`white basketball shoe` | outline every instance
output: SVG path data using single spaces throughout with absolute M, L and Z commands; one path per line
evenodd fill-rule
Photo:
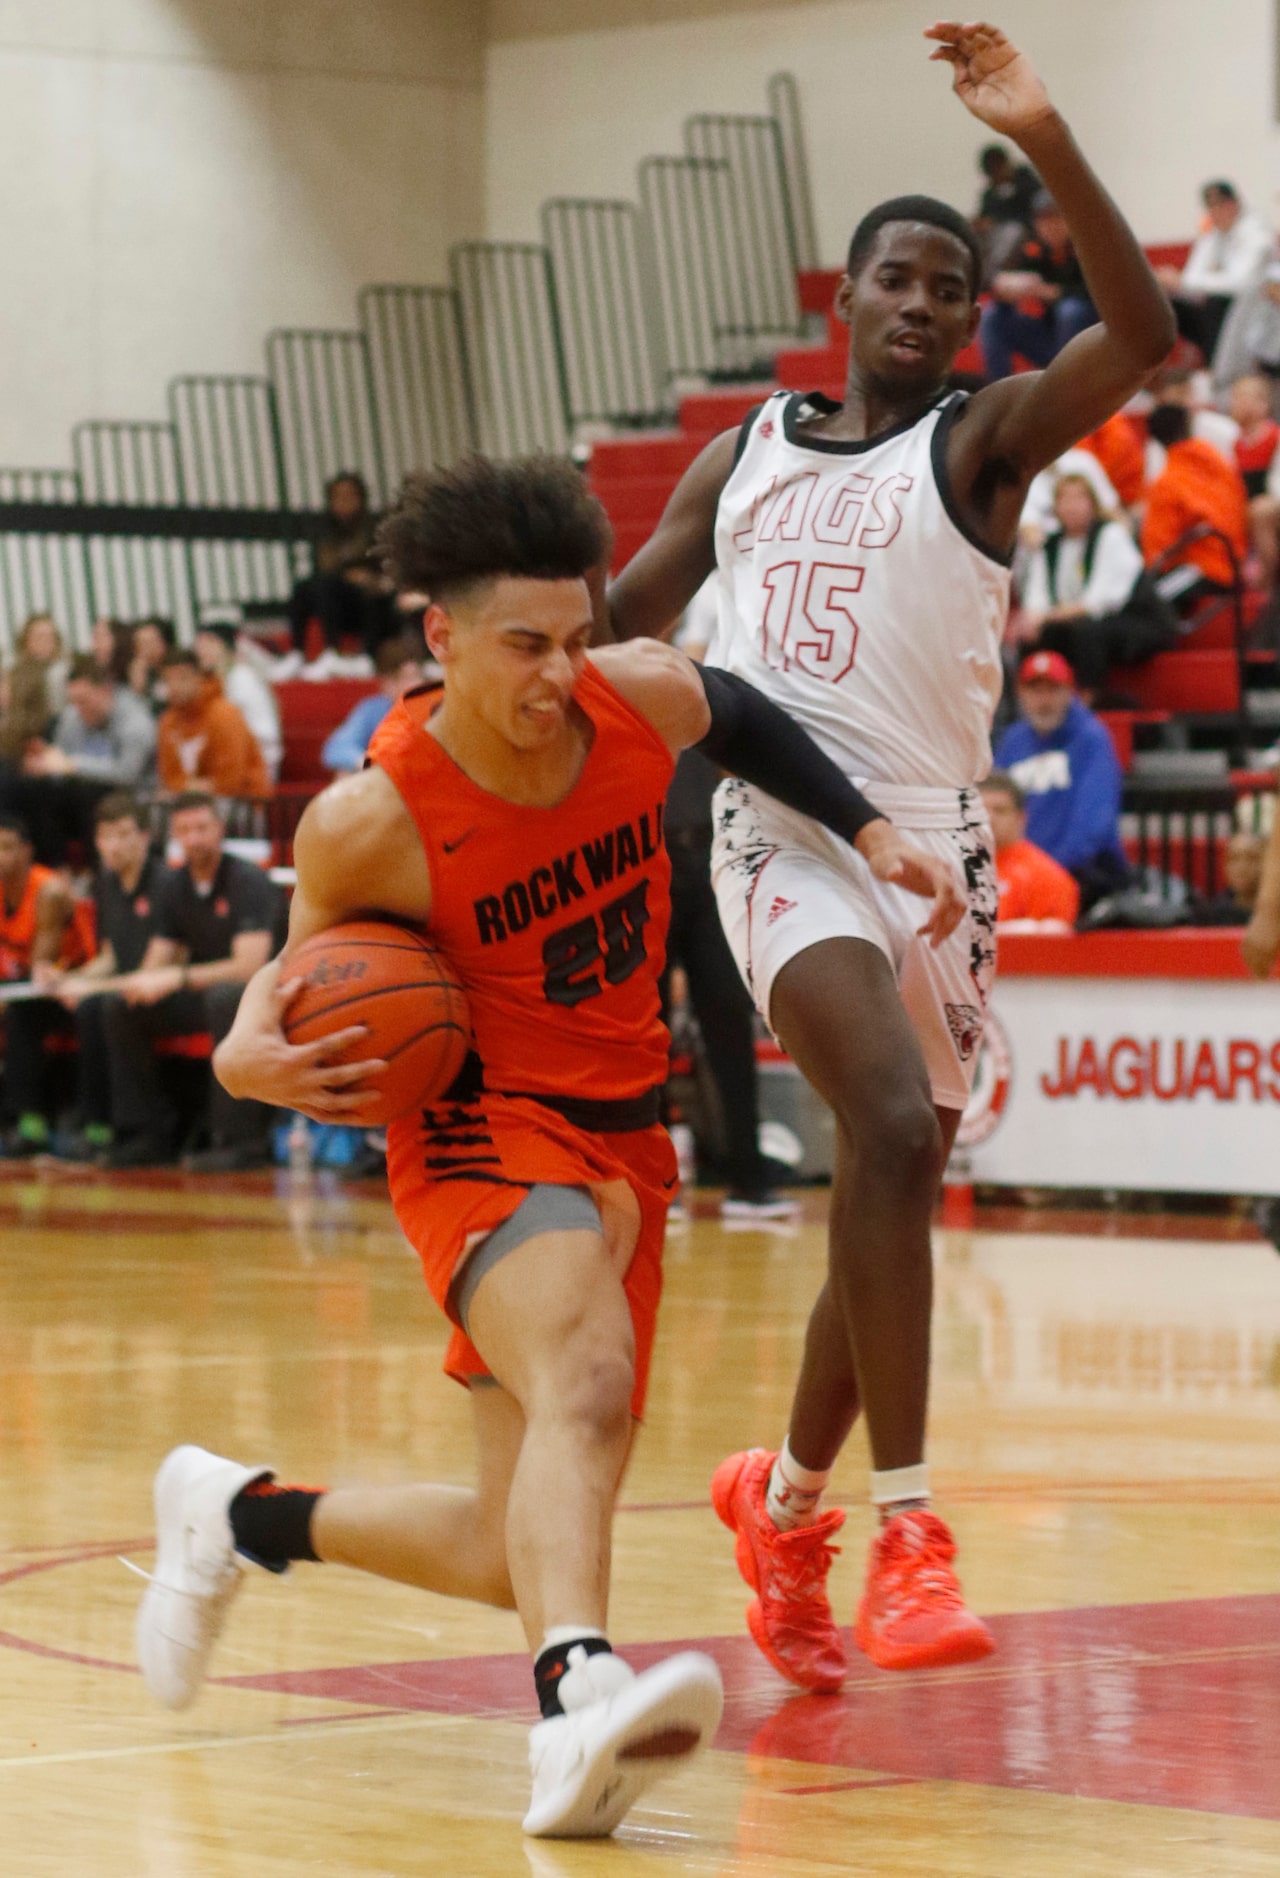
M 229 1517 L 230 1502 L 250 1483 L 274 1477 L 270 1469 L 243 1466 L 187 1444 L 171 1451 L 158 1470 L 154 1485 L 157 1544 L 155 1563 L 138 1614 L 135 1633 L 138 1661 L 149 1690 L 165 1707 L 180 1710 L 192 1704 L 205 1678 L 209 1659 L 250 1561 L 236 1552 Z
M 638 1675 L 619 1657 L 609 1653 L 589 1654 L 575 1647 L 559 1689 L 564 1715 L 544 1719 L 531 1730 L 529 1754 L 534 1786 L 523 1830 L 534 1837 L 596 1837 L 609 1835 L 644 1791 L 660 1778 L 685 1766 L 712 1738 L 721 1718 L 724 1697 L 719 1671 L 711 1658 L 696 1652 L 679 1653 Z

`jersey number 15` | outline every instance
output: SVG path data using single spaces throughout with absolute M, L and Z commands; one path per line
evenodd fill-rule
M 863 587 L 864 567 L 817 562 L 809 565 L 806 579 L 804 562 L 787 561 L 766 569 L 762 583 L 768 595 L 762 622 L 762 649 L 765 662 L 781 672 L 795 667 L 820 680 L 838 684 L 855 665 L 859 626 L 847 602 Z

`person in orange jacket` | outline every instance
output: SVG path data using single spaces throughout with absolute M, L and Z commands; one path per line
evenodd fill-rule
M 1079 911 L 1080 889 L 1073 876 L 1045 851 L 1026 839 L 1026 797 L 1020 785 L 1007 772 L 993 771 L 979 785 L 994 834 L 999 898 L 997 925 L 1030 924 L 1061 930 L 1073 928 Z
M 204 674 L 193 653 L 176 649 L 166 657 L 163 673 L 170 703 L 158 723 L 157 765 L 162 788 L 170 792 L 201 791 L 220 798 L 259 797 L 271 794 L 271 785 L 259 745 L 238 707 L 224 696 L 219 679 Z
M 1126 509 L 1134 509 L 1141 503 L 1146 485 L 1143 445 L 1134 424 L 1124 412 L 1115 414 L 1097 429 L 1082 439 L 1078 447 L 1089 451 L 1102 465 Z
M 1208 589 L 1224 590 L 1233 586 L 1248 551 L 1248 514 L 1245 487 L 1239 471 L 1213 445 L 1190 435 L 1191 414 L 1183 404 L 1158 404 L 1148 417 L 1149 434 L 1165 447 L 1168 456 L 1164 470 L 1150 486 L 1140 540 L 1144 559 L 1150 567 L 1198 524 L 1207 524 L 1227 539 L 1235 556 L 1235 565 L 1224 541 L 1211 536 L 1189 544 L 1177 557 L 1176 565 L 1199 570 L 1199 580 L 1170 598 L 1178 605 Z

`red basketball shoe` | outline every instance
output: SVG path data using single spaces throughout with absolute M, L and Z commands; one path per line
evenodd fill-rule
M 911 1508 L 888 1520 L 871 1543 L 866 1590 L 857 1614 L 854 1635 L 858 1646 L 882 1669 L 901 1669 L 948 1666 L 977 1660 L 994 1651 L 995 1641 L 984 1623 L 966 1607 L 952 1564 L 957 1549 L 946 1522 L 924 1508 Z
M 718 1466 L 711 1484 L 712 1505 L 721 1521 L 736 1534 L 736 1562 L 742 1578 L 757 1595 L 747 1609 L 749 1632 L 766 1658 L 787 1679 L 810 1692 L 828 1692 L 839 1687 L 847 1673 L 847 1655 L 826 1591 L 826 1580 L 837 1549 L 829 1541 L 844 1523 L 845 1514 L 836 1508 L 823 1513 L 813 1524 L 782 1532 L 772 1522 L 764 1503 L 776 1454 L 757 1449 L 730 1456 Z

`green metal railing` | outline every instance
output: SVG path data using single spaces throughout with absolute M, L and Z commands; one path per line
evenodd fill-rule
M 326 482 L 340 468 L 358 470 L 380 507 L 411 468 L 450 463 L 474 447 L 500 457 L 536 450 L 565 451 L 580 425 L 644 426 L 670 418 L 682 378 L 739 379 L 769 373 L 773 351 L 801 330 L 794 274 L 818 259 L 798 94 L 790 73 L 769 79 L 770 116 L 697 115 L 685 124 L 685 155 L 650 158 L 639 167 L 640 202 L 559 198 L 542 209 L 543 243 L 465 243 L 452 250 L 448 286 L 374 285 L 359 297 L 359 330 L 277 330 L 267 340 L 267 376 L 186 376 L 169 386 L 167 423 L 83 423 L 73 434 L 74 469 L 0 470 L 0 652 L 29 612 L 50 609 L 76 645 L 84 645 L 95 613 L 166 613 L 186 631 L 212 603 L 277 608 L 309 566 Z
M 394 493 L 410 470 L 450 465 L 476 446 L 476 428 L 458 296 L 450 287 L 379 285 L 366 288 L 359 297 L 360 321 L 367 342 L 375 417 L 389 493 Z
M 781 71 L 768 79 L 767 94 L 770 112 L 778 127 L 783 171 L 790 222 L 794 240 L 796 266 L 803 271 L 818 269 L 822 263 L 817 237 L 801 108 L 797 83 L 793 74 Z
M 0 532 L 0 648 L 7 658 L 13 651 L 17 632 L 32 613 L 49 612 L 74 645 L 85 643 L 92 614 L 89 568 L 83 539 L 59 531 L 27 528 Z M 0 469 L 0 503 L 42 506 L 46 504 L 79 504 L 82 499 L 78 478 L 72 470 Z
M 185 503 L 193 507 L 277 513 L 285 506 L 283 455 L 274 391 L 268 379 L 251 376 L 187 376 L 171 382 L 168 399 L 170 419 L 176 439 L 179 480 Z M 309 568 L 310 558 L 304 543 L 279 541 L 193 540 L 188 551 L 197 607 L 239 605 L 260 611 L 285 602 L 296 579 Z
M 603 421 L 639 427 L 671 418 L 670 377 L 650 231 L 635 205 L 625 201 L 558 198 L 542 206 L 542 228 L 554 280 L 571 415 L 573 423 Z
M 780 128 L 774 117 L 702 114 L 687 119 L 684 130 L 686 150 L 691 157 L 727 164 L 733 187 L 724 192 L 723 252 L 720 263 L 730 288 L 737 321 L 765 355 L 800 334 L 802 317 L 797 294 L 797 246 L 792 221 Z
M 367 483 L 372 504 L 380 507 L 387 493 L 374 409 L 372 377 L 364 332 L 305 329 L 277 329 L 267 340 L 268 375 L 274 390 L 280 430 L 285 491 L 290 506 L 307 510 L 323 507 L 325 483 L 340 469 L 357 471 Z
M 554 287 L 547 250 L 542 245 L 519 243 L 465 243 L 450 251 L 451 275 L 458 299 L 474 404 L 477 444 L 487 455 L 510 457 L 535 451 L 564 452 L 570 443 L 571 414 Z

